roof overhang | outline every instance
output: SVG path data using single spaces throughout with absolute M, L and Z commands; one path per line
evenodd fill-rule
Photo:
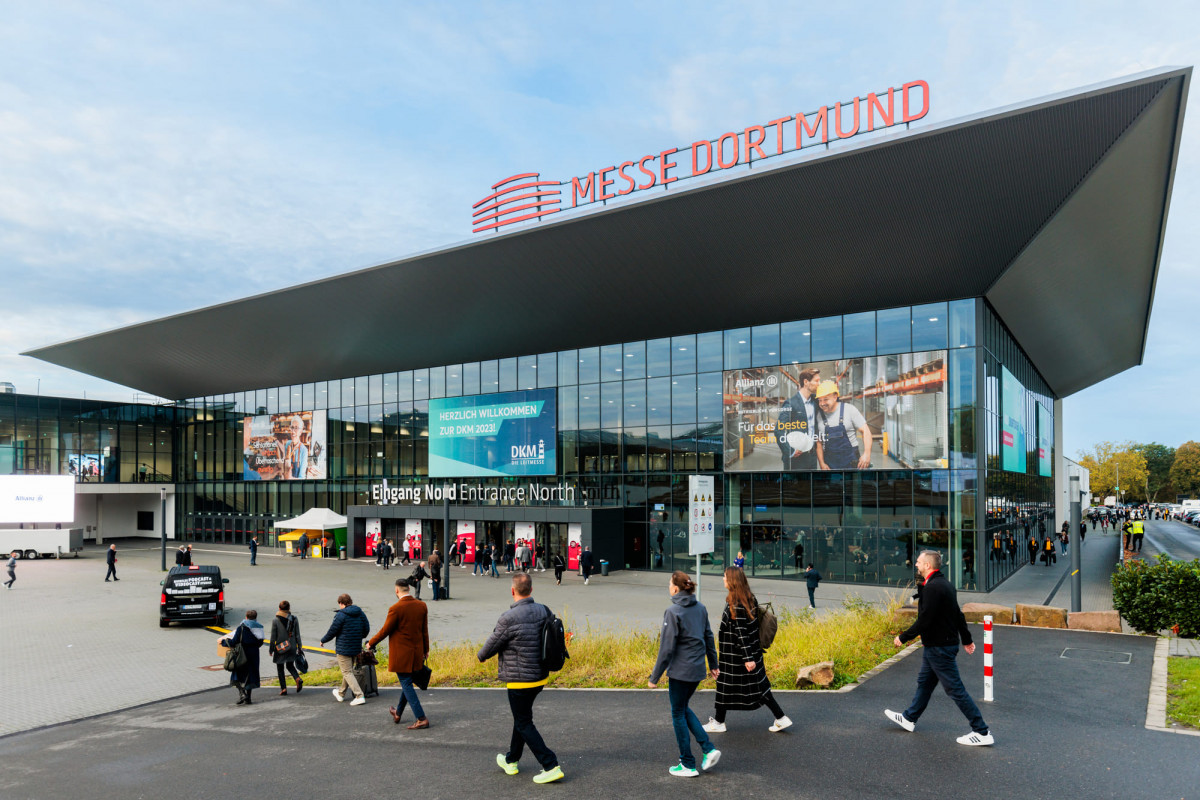
M 387 264 L 37 349 L 24 354 L 172 399 L 652 338 L 969 297 L 987 297 L 1055 393 L 1064 397 L 1142 362 L 1192 68 L 1163 69 L 952 122 L 926 126 L 822 152 L 785 166 L 463 244 Z M 279 318 L 285 308 L 289 335 L 262 335 L 261 321 Z

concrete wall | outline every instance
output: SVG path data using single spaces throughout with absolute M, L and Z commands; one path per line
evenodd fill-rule
M 135 537 L 159 539 L 161 535 L 161 500 L 157 488 L 152 492 L 143 487 L 129 486 L 116 486 L 105 492 L 88 491 L 76 493 L 76 517 L 73 527 L 80 527 L 84 529 L 85 538 L 100 543 L 105 539 Z M 166 527 L 168 539 L 175 539 L 175 499 L 172 491 L 166 498 Z M 153 512 L 154 529 L 139 531 L 137 527 L 138 511 Z M 100 488 L 89 485 L 89 489 Z M 88 532 L 88 525 L 93 529 Z

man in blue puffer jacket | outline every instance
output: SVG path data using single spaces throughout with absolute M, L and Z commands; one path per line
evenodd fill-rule
M 343 702 L 348 687 L 355 696 L 350 705 L 365 705 L 366 698 L 354 674 L 354 657 L 363 651 L 362 640 L 368 637 L 370 629 L 368 618 L 363 611 L 352 603 L 351 597 L 347 594 L 341 594 L 337 600 L 339 608 L 329 629 L 320 641 L 321 645 L 336 637 L 335 651 L 338 665 L 342 675 L 342 685 L 332 692 L 338 702 Z
M 478 653 L 479 662 L 485 662 L 496 654 L 499 662 L 499 678 L 507 683 L 507 693 L 513 718 L 513 728 L 508 753 L 497 754 L 496 762 L 509 776 L 518 774 L 518 763 L 527 744 L 543 768 L 532 780 L 540 784 L 560 780 L 564 776 L 555 753 L 547 747 L 533 722 L 532 710 L 534 702 L 549 680 L 549 673 L 541 662 L 541 632 L 549 612 L 545 606 L 534 602 L 532 595 L 532 578 L 527 573 L 519 572 L 513 575 L 511 593 L 514 602 L 508 611 L 501 615 L 493 632 Z

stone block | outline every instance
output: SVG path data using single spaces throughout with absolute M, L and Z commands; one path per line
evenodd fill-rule
M 1019 625 L 1048 628 L 1067 628 L 1067 609 L 1038 605 L 1016 604 L 1017 621 Z
M 984 616 L 992 615 L 994 624 L 1003 624 L 1008 625 L 1013 623 L 1014 615 L 1014 608 L 996 604 L 971 602 L 963 605 L 962 609 L 967 622 L 974 623 L 982 623 Z
M 1119 612 L 1112 610 L 1106 611 L 1078 612 L 1069 613 L 1067 628 L 1072 629 L 1103 632 L 1122 632 L 1122 626 Z
M 833 684 L 834 678 L 834 664 L 831 660 L 799 668 L 796 680 L 796 687 L 800 689 L 815 687 L 825 688 Z

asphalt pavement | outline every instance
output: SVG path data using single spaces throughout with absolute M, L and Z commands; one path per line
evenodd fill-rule
M 563 782 L 539 788 L 529 781 L 538 768 L 527 752 L 519 776 L 504 776 L 493 761 L 505 749 L 511 724 L 503 691 L 436 689 L 422 695 L 432 728 L 415 732 L 392 724 L 386 710 L 399 693 L 391 688 L 359 708 L 336 703 L 327 690 L 313 688 L 285 697 L 260 689 L 253 707 L 234 706 L 235 692 L 228 687 L 0 739 L 0 796 L 11 799 L 83 796 L 97 800 L 170 797 L 215 798 L 259 795 L 368 797 L 399 793 L 423 798 L 577 796 L 649 797 L 684 792 L 698 797 L 939 798 L 982 795 L 1022 798 L 1194 798 L 1200 794 L 1196 739 L 1144 729 L 1153 638 L 998 626 L 995 636 L 996 702 L 980 705 L 998 743 L 990 748 L 968 748 L 953 741 L 969 729 L 953 703 L 939 691 L 912 734 L 883 718 L 884 708 L 903 710 L 911 697 L 921 654 L 918 650 L 849 693 L 780 693 L 780 702 L 796 724 L 786 732 L 771 734 L 766 710 L 730 713 L 728 733 L 713 735 L 724 756 L 713 770 L 687 782 L 667 774 L 676 757 L 665 692 L 549 690 L 538 700 L 534 716 L 567 775 Z M 967 686 L 978 701 L 982 693 L 982 650 L 958 656 Z M 702 691 L 691 704 L 703 720 L 708 715 L 713 695 Z
M 1160 553 L 1165 554 L 1176 560 L 1189 561 L 1200 557 L 1200 528 L 1175 520 L 1152 520 L 1146 522 L 1142 558 L 1150 561 Z

